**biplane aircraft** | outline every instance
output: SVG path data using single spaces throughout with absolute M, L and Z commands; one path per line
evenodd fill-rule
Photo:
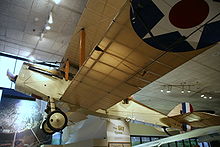
M 47 70 L 28 63 L 24 63 L 18 76 L 10 78 L 16 83 L 16 89 L 20 91 L 48 101 L 48 107 L 46 111 L 48 115 L 46 120 L 43 124 L 43 130 L 48 133 L 52 133 L 62 130 L 68 124 L 68 119 L 75 122 L 86 119 L 86 115 L 91 114 L 106 117 L 117 117 L 129 118 L 113 111 L 121 101 L 128 98 L 142 88 L 199 54 L 215 45 L 220 40 L 219 36 L 211 32 L 212 28 L 220 25 L 219 17 L 219 2 L 211 1 L 194 1 L 186 0 L 175 3 L 171 2 L 173 6 L 172 13 L 169 6 L 164 3 L 166 2 L 139 0 L 134 0 L 130 1 L 126 0 L 107 1 L 104 8 L 98 5 L 92 0 L 89 0 L 85 8 L 68 47 L 59 70 Z M 195 112 L 187 111 L 183 114 L 179 113 L 175 116 L 165 116 L 155 110 L 153 110 L 162 116 L 157 118 L 158 125 L 175 128 L 183 129 L 182 125 L 190 125 L 194 127 L 203 127 L 215 125 L 219 125 L 219 121 L 213 121 L 216 117 L 219 120 L 219 116 L 202 112 Z M 191 23 L 186 20 L 180 22 L 180 13 L 177 5 L 183 5 L 186 3 L 191 8 L 198 4 L 203 6 L 201 11 L 205 13 L 199 13 L 192 16 L 191 20 L 197 17 L 201 19 Z M 132 100 L 125 100 L 127 104 L 142 105 Z M 58 101 L 62 102 L 63 112 L 59 106 Z M 133 113 L 138 120 L 138 113 Z M 214 10 L 207 11 L 207 7 Z M 127 107 L 126 112 L 131 110 Z M 78 58 L 81 59 L 78 65 Z M 141 121 L 150 121 L 146 119 Z M 206 38 L 209 34 L 209 39 Z

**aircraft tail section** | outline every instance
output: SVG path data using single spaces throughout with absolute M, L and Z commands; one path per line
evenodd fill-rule
M 187 102 L 183 102 L 183 103 L 178 104 L 176 107 L 169 112 L 168 117 L 170 117 L 178 115 L 187 113 L 192 112 L 193 112 L 193 108 L 191 104 Z M 185 131 L 189 131 L 191 130 L 191 126 L 190 126 L 186 124 L 182 124 L 182 130 Z
M 173 108 L 175 109 L 173 109 L 169 112 L 168 117 L 169 117 L 173 116 L 187 113 L 192 112 L 193 112 L 193 108 L 191 104 L 187 102 L 184 102 L 179 104 L 175 107 Z

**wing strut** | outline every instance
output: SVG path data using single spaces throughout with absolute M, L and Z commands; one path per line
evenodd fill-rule
M 64 71 L 65 75 L 65 80 L 68 81 L 69 79 L 69 70 L 70 72 L 69 65 L 70 67 L 69 62 L 69 60 L 67 58 L 67 62 L 66 60 Z
M 83 27 L 80 32 L 80 52 L 79 67 L 81 67 L 82 66 L 85 60 L 85 31 Z

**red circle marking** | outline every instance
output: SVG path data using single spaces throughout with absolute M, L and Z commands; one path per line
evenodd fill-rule
M 207 3 L 203 0 L 181 0 L 181 1 L 175 4 L 171 9 L 169 15 L 169 19 L 172 24 L 176 27 L 184 29 L 191 28 L 196 26 L 200 24 L 207 18 L 209 11 L 209 7 Z

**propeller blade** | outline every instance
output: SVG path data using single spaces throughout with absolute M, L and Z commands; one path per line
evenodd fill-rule
M 17 75 L 13 75 L 9 70 L 8 68 L 7 73 L 7 75 L 10 80 L 11 81 L 15 83 L 17 78 Z

